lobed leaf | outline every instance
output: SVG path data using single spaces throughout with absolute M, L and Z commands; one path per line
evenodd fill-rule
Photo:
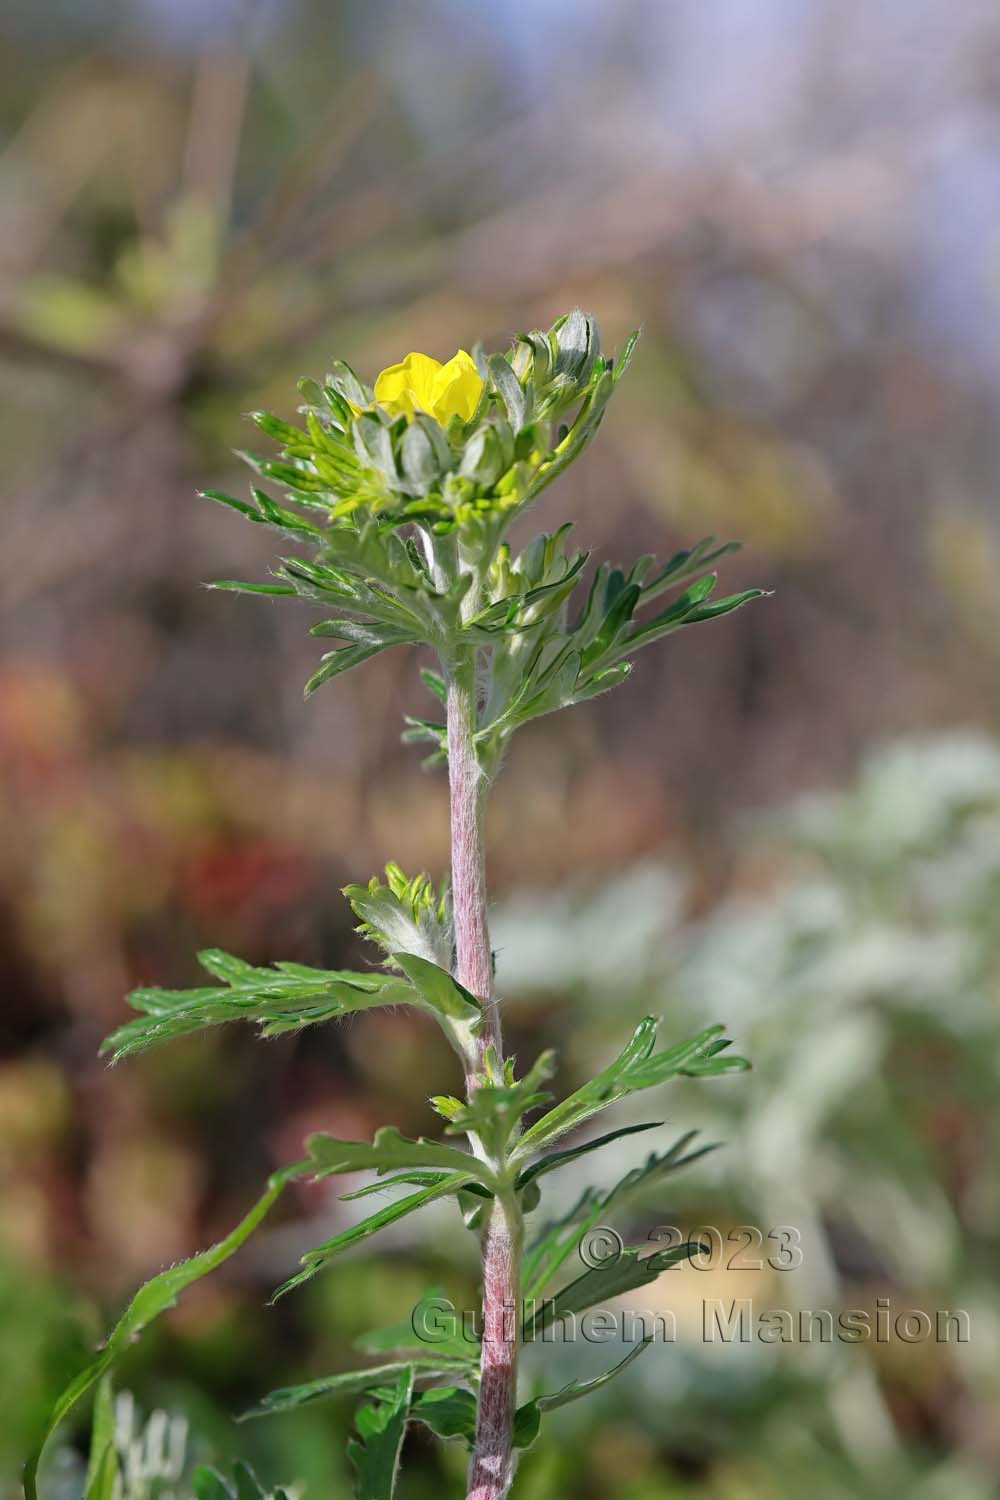
M 544 1051 L 521 1080 L 515 1080 L 512 1059 L 500 1069 L 493 1048 L 488 1048 L 485 1057 L 485 1071 L 479 1075 L 476 1087 L 467 1101 L 436 1095 L 431 1101 L 434 1108 L 448 1120 L 447 1134 L 468 1133 L 478 1135 L 494 1157 L 501 1156 L 520 1121 L 527 1112 L 549 1101 L 551 1094 L 539 1087 L 554 1073 L 555 1052 L 551 1049 Z
M 561 1218 L 547 1225 L 528 1248 L 522 1267 L 522 1296 L 529 1302 L 539 1297 L 544 1289 L 590 1229 L 607 1218 L 611 1210 L 652 1186 L 671 1173 L 677 1171 L 717 1148 L 717 1142 L 687 1150 L 699 1132 L 693 1130 L 685 1133 L 663 1154 L 652 1153 L 643 1164 L 633 1168 L 608 1191 L 603 1192 L 591 1186 L 586 1188 L 577 1201 Z
M 476 1396 L 464 1387 L 438 1386 L 414 1395 L 410 1411 L 411 1419 L 421 1422 L 443 1439 L 462 1439 L 471 1450 L 475 1440 L 477 1409 Z M 541 1408 L 539 1402 L 533 1401 L 520 1406 L 515 1413 L 512 1432 L 513 1446 L 521 1449 L 529 1447 L 538 1435 L 540 1424 Z
M 647 1016 L 639 1024 L 623 1051 L 615 1061 L 544 1115 L 525 1132 L 514 1155 L 516 1160 L 556 1140 L 567 1131 L 632 1092 L 659 1084 L 677 1075 L 706 1076 L 727 1071 L 741 1071 L 750 1066 L 745 1059 L 735 1057 L 722 1062 L 716 1055 L 731 1044 L 722 1038 L 723 1026 L 714 1025 L 672 1048 L 653 1054 L 657 1021 Z
M 221 986 L 177 991 L 145 986 L 128 995 L 128 1003 L 144 1015 L 118 1028 L 102 1044 L 101 1052 L 111 1053 L 113 1061 L 162 1042 L 235 1020 L 249 1020 L 268 1037 L 372 1007 L 409 1003 L 431 1008 L 405 981 L 391 976 L 318 969 L 286 962 L 259 968 L 214 948 L 198 954 L 203 969 L 224 982 Z
M 490 1187 L 494 1185 L 492 1176 L 487 1167 L 469 1152 L 450 1145 L 421 1138 L 414 1140 L 404 1137 L 393 1125 L 378 1128 L 372 1142 L 342 1141 L 322 1133 L 310 1134 L 305 1143 L 314 1175 L 318 1177 L 373 1168 L 380 1173 L 405 1167 L 440 1167 L 451 1173 L 462 1172 Z
M 375 1354 L 419 1352 L 413 1363 L 419 1364 L 426 1360 L 444 1360 L 473 1368 L 478 1365 L 481 1349 L 477 1340 L 466 1336 L 463 1324 L 440 1287 L 434 1287 L 424 1293 L 408 1319 L 369 1332 L 355 1341 L 355 1347 L 365 1352 Z M 416 1331 L 415 1324 L 425 1328 L 429 1314 L 439 1319 L 442 1303 L 446 1304 L 453 1325 L 432 1340 L 421 1338 Z
M 359 1223 L 352 1226 L 307 1252 L 302 1258 L 303 1270 L 283 1283 L 272 1296 L 272 1303 L 311 1278 L 337 1255 L 368 1238 L 383 1228 L 435 1200 L 456 1192 L 474 1178 L 474 1174 L 467 1172 L 455 1172 L 396 1201 Z
M 623 1137 L 656 1128 L 661 1128 L 663 1121 L 625 1126 L 578 1146 L 554 1153 L 540 1159 L 521 1171 L 516 1180 L 516 1188 L 520 1190 L 530 1182 L 547 1173 L 558 1169 L 569 1162 L 592 1152 Z
M 347 885 L 343 892 L 360 921 L 359 932 L 379 945 L 386 954 L 406 953 L 447 970 L 452 960 L 453 936 L 449 896 L 446 882 L 436 892 L 427 874 L 410 878 L 396 865 L 391 862 L 385 866 L 386 883 L 373 876 L 366 887 L 358 884 Z M 446 1014 L 455 1004 L 455 996 L 448 996 Z M 433 1003 L 424 992 L 424 999 L 429 1004 Z
M 355 1417 L 357 1435 L 348 1442 L 347 1453 L 357 1473 L 355 1500 L 392 1500 L 398 1474 L 400 1455 L 412 1398 L 414 1374 L 412 1367 L 407 1366 L 400 1371 L 394 1386 L 360 1408 Z
M 596 1268 L 588 1270 L 554 1294 L 526 1321 L 523 1333 L 525 1342 L 533 1341 L 559 1320 L 583 1312 L 596 1305 L 653 1282 L 663 1273 L 697 1253 L 705 1253 L 706 1247 L 698 1241 L 689 1241 L 640 1258 L 638 1249 L 630 1247 L 624 1249 L 616 1259 Z
M 446 1375 L 454 1371 L 456 1361 L 416 1355 L 406 1361 L 375 1365 L 366 1369 L 342 1372 L 293 1386 L 279 1388 L 269 1393 L 255 1406 L 240 1414 L 235 1420 L 242 1422 L 282 1413 L 334 1396 L 353 1394 L 383 1385 L 390 1378 L 395 1379 L 406 1369 L 413 1368 L 415 1378 Z

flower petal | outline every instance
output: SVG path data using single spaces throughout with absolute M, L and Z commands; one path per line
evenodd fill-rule
M 376 379 L 374 390 L 375 399 L 391 416 L 404 412 L 410 417 L 418 409 L 431 413 L 433 405 L 435 381 L 442 369 L 440 362 L 427 355 L 413 352 L 407 355 L 404 360 L 383 370 Z
M 444 425 L 452 415 L 458 414 L 465 422 L 471 418 L 479 402 L 483 387 L 483 383 L 473 359 L 467 351 L 461 349 L 446 363 L 439 367 L 434 378 L 432 414 Z

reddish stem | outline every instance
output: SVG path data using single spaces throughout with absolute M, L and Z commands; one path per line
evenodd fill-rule
M 470 652 L 451 668 L 447 698 L 448 749 L 451 814 L 452 893 L 456 953 L 455 978 L 482 1003 L 487 1017 L 480 1033 L 478 1055 L 467 1059 L 467 1089 L 473 1091 L 486 1044 L 492 1044 L 502 1060 L 502 1038 L 494 991 L 492 959 L 488 926 L 484 844 L 484 815 L 487 784 L 474 744 L 477 719 L 475 654 Z M 512 1480 L 512 1445 L 518 1353 L 521 1238 L 520 1208 L 515 1200 L 495 1198 L 482 1240 L 483 1336 L 475 1445 L 469 1469 L 467 1500 L 505 1500 Z
M 482 1003 L 488 1016 L 480 1036 L 482 1047 L 491 1042 L 501 1056 L 501 1036 L 493 986 L 492 958 L 488 928 L 484 841 L 484 816 L 487 785 L 475 748 L 476 708 L 475 658 L 472 654 L 453 669 L 447 695 L 448 755 L 451 811 L 451 854 L 452 894 L 456 955 L 455 978 Z
M 498 1198 L 494 1203 L 483 1241 L 483 1336 L 475 1445 L 469 1469 L 467 1500 L 505 1500 L 513 1477 L 512 1442 L 516 1401 L 520 1259 L 520 1237 L 519 1214 L 516 1204 L 509 1207 Z

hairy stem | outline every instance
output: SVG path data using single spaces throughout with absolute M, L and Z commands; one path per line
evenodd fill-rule
M 483 1238 L 483 1335 L 475 1446 L 469 1468 L 467 1500 L 505 1500 L 513 1477 L 512 1444 L 516 1397 L 519 1326 L 520 1265 L 522 1242 L 522 1217 L 516 1201 L 495 1199 Z
M 467 651 L 451 665 L 447 698 L 448 761 L 450 786 L 452 893 L 456 954 L 455 978 L 482 1003 L 487 1017 L 479 1036 L 482 1048 L 491 1042 L 501 1056 L 501 1035 L 494 994 L 491 950 L 488 927 L 484 843 L 484 820 L 487 780 L 479 763 L 474 740 L 477 713 L 475 652 Z
M 485 802 L 488 785 L 476 752 L 477 692 L 475 651 L 468 651 L 450 664 L 447 700 L 448 749 L 451 817 L 452 891 L 456 954 L 455 978 L 482 1002 L 486 1018 L 478 1040 L 477 1055 L 466 1059 L 467 1085 L 471 1093 L 486 1044 L 490 1043 L 502 1059 L 502 1037 L 494 990 L 492 957 L 488 927 L 484 843 Z M 506 1500 L 512 1477 L 512 1437 L 516 1403 L 522 1216 L 515 1196 L 496 1197 L 485 1226 L 482 1243 L 483 1331 L 476 1437 L 469 1470 L 468 1500 Z

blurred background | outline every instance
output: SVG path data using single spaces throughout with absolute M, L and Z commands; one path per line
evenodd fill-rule
M 439 875 L 447 864 L 445 783 L 399 744 L 400 715 L 427 707 L 411 656 L 392 652 L 301 702 L 318 649 L 297 609 L 203 591 L 212 578 L 265 576 L 270 539 L 194 493 L 246 484 L 231 449 L 253 442 L 247 410 L 295 411 L 295 380 L 345 356 L 367 377 L 413 348 L 445 358 L 480 335 L 493 348 L 579 303 L 598 316 L 609 348 L 642 323 L 637 358 L 588 457 L 529 520 L 548 528 L 574 515 L 580 543 L 624 563 L 714 534 L 747 544 L 724 568 L 725 592 L 759 582 L 775 597 L 645 655 L 623 690 L 521 734 L 494 799 L 489 843 L 501 982 L 520 1059 L 556 1044 L 567 1087 L 653 1009 L 669 1034 L 723 1019 L 756 1065 L 752 1075 L 673 1088 L 664 1140 L 694 1125 L 726 1143 L 617 1225 L 638 1243 L 658 1224 L 798 1228 L 804 1256 L 797 1272 L 680 1269 L 640 1300 L 677 1311 L 679 1343 L 650 1351 L 596 1406 L 562 1411 L 520 1469 L 521 1500 L 800 1500 L 800 1496 L 987 1500 L 1000 1478 L 998 1043 L 1000 1039 L 1000 529 L 994 485 L 1000 446 L 1000 15 L 990 0 L 495 0 L 491 3 L 292 0 L 4 0 L 0 46 L 0 438 L 3 442 L 0 697 L 0 1495 L 19 1494 L 18 1470 L 46 1410 L 140 1279 L 227 1230 L 308 1130 L 434 1129 L 426 1095 L 456 1085 L 452 1057 L 422 1020 L 395 1013 L 264 1044 L 238 1027 L 108 1069 L 95 1056 L 135 983 L 195 984 L 195 950 L 216 943 L 256 962 L 364 963 L 339 887 L 394 860 Z M 476 1266 L 448 1216 L 424 1218 L 269 1310 L 266 1295 L 346 1211 L 325 1187 L 305 1187 L 228 1268 L 188 1293 L 116 1372 L 141 1409 L 184 1414 L 191 1457 L 249 1455 L 266 1483 L 301 1481 L 306 1496 L 346 1496 L 347 1402 L 237 1429 L 230 1415 L 273 1386 L 351 1366 L 356 1335 L 407 1313 L 428 1276 L 467 1300 Z M 702 1298 L 786 1308 L 967 1309 L 970 1341 L 705 1346 L 698 1333 Z M 402 1500 L 461 1492 L 462 1453 L 410 1438 Z M 87 1412 L 51 1459 L 49 1495 L 79 1495 Z M 633 1163 L 591 1163 L 589 1179 Z

